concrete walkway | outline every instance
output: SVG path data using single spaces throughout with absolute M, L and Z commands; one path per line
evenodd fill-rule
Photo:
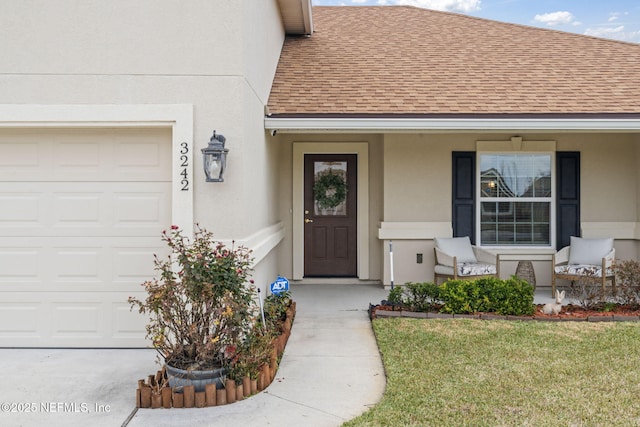
M 263 426 L 267 425 L 290 426 L 337 426 L 359 415 L 378 402 L 384 392 L 385 380 L 383 368 L 367 313 L 368 303 L 379 303 L 389 292 L 376 285 L 303 285 L 292 285 L 292 295 L 297 304 L 297 313 L 291 335 L 275 380 L 264 392 L 243 401 L 226 406 L 200 409 L 135 409 L 135 391 L 138 380 L 158 370 L 154 350 L 0 349 L 0 358 L 3 376 L 0 386 L 0 403 L 4 403 L 0 417 L 0 425 L 15 426 L 155 426 Z M 6 411 L 6 403 L 15 404 Z

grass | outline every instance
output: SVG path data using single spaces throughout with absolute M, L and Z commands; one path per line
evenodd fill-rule
M 456 320 L 429 320 L 393 318 L 374 320 L 373 325 L 387 375 L 387 387 L 381 402 L 358 418 L 348 422 L 343 426 L 640 426 L 640 324 L 628 322 L 604 323 L 578 322 L 535 322 Z

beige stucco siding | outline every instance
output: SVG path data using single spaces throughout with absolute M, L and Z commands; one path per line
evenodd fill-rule
M 58 1 L 14 2 L 0 18 L 0 36 L 4 52 L 0 64 L 0 97 L 5 104 L 194 104 L 194 191 L 196 220 L 221 230 L 226 237 L 242 236 L 276 218 L 274 214 L 257 216 L 244 207 L 257 195 L 268 194 L 274 181 L 255 171 L 270 169 L 272 165 L 267 162 L 265 133 L 262 125 L 264 110 L 284 35 L 275 2 L 220 2 L 196 1 L 185 3 L 153 0 L 135 3 L 116 0 L 111 2 Z M 205 184 L 199 149 L 205 147 L 214 128 L 226 136 L 230 152 L 225 184 Z M 258 202 L 267 210 L 269 206 L 262 197 Z
M 0 60 L 0 97 L 2 104 L 65 106 L 70 105 L 125 105 L 135 110 L 136 106 L 181 104 L 192 107 L 192 175 L 193 221 L 210 229 L 221 239 L 245 241 L 268 247 L 279 242 L 278 213 L 275 202 L 278 193 L 276 148 L 268 144 L 263 124 L 264 111 L 284 38 L 284 32 L 276 1 L 255 2 L 250 0 L 214 2 L 202 0 L 183 2 L 164 0 L 89 2 L 73 0 L 37 1 L 10 1 L 0 19 L 0 37 L 3 54 Z M 230 151 L 224 183 L 205 183 L 200 149 L 206 146 L 214 129 L 225 136 Z M 276 252 L 261 254 L 261 261 L 256 267 L 256 282 L 265 285 L 276 276 Z
M 451 166 L 450 155 L 453 139 L 445 141 L 432 135 L 417 135 L 389 134 L 385 136 L 384 153 L 384 178 L 385 200 L 384 215 L 385 221 L 398 221 L 402 222 L 423 221 L 447 221 L 450 216 L 451 204 L 449 200 L 451 191 L 451 179 L 446 178 L 450 176 Z
M 286 219 L 287 238 L 281 248 L 280 271 L 291 271 L 293 229 L 291 225 L 292 200 L 289 191 L 292 185 L 292 147 L 294 142 L 332 142 L 367 141 L 369 145 L 370 181 L 370 262 L 371 278 L 381 279 L 387 285 L 390 281 L 389 256 L 389 240 L 393 240 L 395 284 L 411 281 L 433 280 L 433 237 L 451 235 L 451 157 L 453 151 L 476 151 L 478 141 L 510 141 L 512 134 L 486 133 L 447 134 L 323 135 L 314 134 L 302 135 L 280 134 L 271 138 L 273 144 L 277 145 L 280 162 L 280 215 Z M 638 220 L 638 138 L 631 134 L 591 134 L 545 133 L 520 135 L 523 141 L 542 141 L 545 146 L 555 147 L 555 151 L 581 151 L 581 211 L 584 237 L 601 237 L 605 232 L 615 236 L 619 258 L 636 260 L 638 252 L 635 231 Z M 502 276 L 507 277 L 515 272 L 518 257 L 527 259 L 526 249 L 518 254 L 507 249 L 500 252 L 510 254 L 510 260 L 502 263 Z M 550 262 L 537 260 L 534 264 L 539 284 L 547 286 L 550 282 Z M 391 239 L 380 236 L 388 233 L 397 236 Z M 549 259 L 553 250 L 542 251 Z M 418 254 L 422 254 L 422 263 L 418 263 Z
M 582 221 L 589 222 L 621 222 L 636 221 L 638 217 L 636 194 L 638 185 L 637 149 L 632 137 L 627 134 L 582 134 L 578 135 L 558 135 L 558 150 L 567 151 L 581 151 L 581 211 Z
M 384 212 L 384 221 L 392 223 L 417 223 L 415 231 L 432 230 L 431 234 L 416 239 L 402 238 L 394 239 L 394 270 L 395 282 L 433 280 L 433 237 L 444 236 L 451 232 L 451 152 L 456 151 L 476 151 L 476 141 L 508 141 L 512 135 L 488 134 L 397 134 L 385 136 L 384 155 L 385 172 L 384 189 L 385 193 Z M 608 231 L 615 234 L 618 257 L 624 259 L 637 258 L 636 236 L 631 232 L 637 227 L 638 215 L 638 137 L 630 134 L 559 134 L 521 134 L 523 141 L 555 141 L 556 151 L 581 151 L 581 220 L 584 225 L 583 233 L 584 237 L 599 237 Z M 550 280 L 549 264 L 538 261 L 535 265 L 539 283 L 548 284 Z M 502 276 L 507 277 L 514 272 L 517 262 L 510 261 L 503 264 Z M 390 280 L 389 263 L 385 258 L 385 284 Z M 415 255 L 423 253 L 424 264 L 418 264 Z M 509 253 L 508 249 L 500 252 Z
M 241 2 L 194 0 L 183 2 L 163 0 L 144 0 L 133 2 L 123 0 L 99 1 L 66 0 L 54 1 L 42 0 L 26 1 L 15 0 L 4 2 L 0 28 L 0 38 L 3 42 L 3 67 L 7 72 L 17 74 L 104 75 L 124 74 L 129 75 L 241 75 L 243 58 L 235 53 L 241 51 L 243 39 L 237 36 L 242 27 Z

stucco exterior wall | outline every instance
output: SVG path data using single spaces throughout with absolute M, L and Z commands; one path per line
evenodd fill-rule
M 19 74 L 105 75 L 123 74 L 136 75 L 241 75 L 242 57 L 236 54 L 242 47 L 242 38 L 236 37 L 242 26 L 241 2 L 210 2 L 203 0 L 180 2 L 165 0 L 144 0 L 133 3 L 123 0 L 115 0 L 107 2 L 74 0 L 50 1 L 4 1 L 0 33 L 6 58 L 12 60 L 2 66 L 9 72 Z
M 384 136 L 384 223 L 379 235 L 396 237 L 384 239 L 384 283 L 389 285 L 391 277 L 388 255 L 388 242 L 393 239 L 394 261 L 394 280 L 396 284 L 411 281 L 433 281 L 433 237 L 451 235 L 451 152 L 456 151 L 476 151 L 476 141 L 508 141 L 513 135 L 480 133 L 476 134 L 388 134 Z M 617 257 L 623 259 L 638 259 L 637 240 L 639 179 L 638 136 L 631 134 L 550 134 L 521 134 L 523 141 L 555 141 L 556 151 L 581 151 L 581 217 L 584 237 L 602 237 L 611 235 L 616 238 Z M 500 253 L 511 253 L 510 260 L 501 264 L 502 276 L 507 277 L 515 272 L 518 258 L 527 259 L 527 250 L 513 251 L 501 248 Z M 550 285 L 550 262 L 536 261 L 534 265 L 539 285 Z M 418 264 L 417 255 L 422 254 L 423 262 Z M 415 237 L 406 236 L 413 231 Z M 408 227 L 408 231 L 398 227 Z
M 168 0 L 143 0 L 134 3 L 122 0 L 105 2 L 72 0 L 6 1 L 0 19 L 0 37 L 3 53 L 0 57 L 0 99 L 2 104 L 164 105 L 185 104 L 193 106 L 193 189 L 194 221 L 213 231 L 219 239 L 251 240 L 259 233 L 277 236 L 278 211 L 274 202 L 278 194 L 276 149 L 267 144 L 263 123 L 264 111 L 284 38 L 284 32 L 276 0 L 263 2 L 194 0 L 187 2 Z M 200 149 L 206 146 L 214 129 L 226 137 L 229 154 L 224 183 L 205 183 Z M 256 270 L 256 282 L 264 283 L 273 278 L 276 268 L 275 253 L 265 255 Z
M 389 241 L 393 240 L 394 262 L 394 282 L 399 285 L 409 281 L 433 281 L 434 252 L 433 237 L 451 235 L 451 152 L 456 151 L 477 151 L 477 141 L 509 141 L 513 135 L 494 133 L 447 134 L 388 134 L 302 135 L 280 134 L 271 138 L 272 144 L 278 147 L 280 188 L 283 192 L 279 195 L 280 215 L 285 224 L 286 238 L 279 249 L 280 259 L 278 270 L 290 275 L 292 254 L 292 184 L 292 147 L 295 142 L 334 142 L 365 141 L 369 144 L 370 184 L 369 196 L 370 220 L 370 262 L 371 278 L 390 285 Z M 520 135 L 524 141 L 553 141 L 557 151 L 581 151 L 581 206 L 584 237 L 601 237 L 608 235 L 616 236 L 616 248 L 620 259 L 638 259 L 637 237 L 639 180 L 638 138 L 631 134 L 592 134 L 547 133 Z M 515 272 L 518 259 L 543 258 L 534 262 L 538 284 L 544 286 L 551 284 L 550 261 L 553 248 L 542 250 L 518 250 L 500 249 L 501 253 L 507 255 L 501 265 L 502 276 L 507 277 Z

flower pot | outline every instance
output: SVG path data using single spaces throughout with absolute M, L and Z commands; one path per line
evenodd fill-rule
M 224 387 L 224 382 L 228 369 L 226 368 L 221 368 L 213 370 L 193 371 L 184 370 L 173 367 L 167 364 L 166 366 L 166 370 L 170 387 L 181 387 L 193 385 L 196 392 L 200 392 L 205 391 L 206 384 L 215 384 L 217 389 L 220 389 Z

